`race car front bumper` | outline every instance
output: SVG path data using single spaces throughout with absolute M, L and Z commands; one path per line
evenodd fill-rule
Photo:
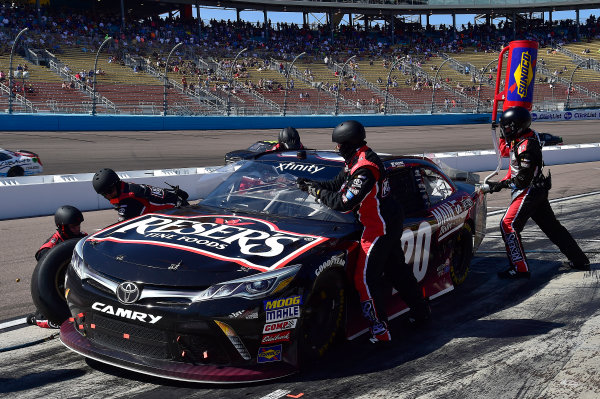
M 243 383 L 264 381 L 283 377 L 298 372 L 296 368 L 286 363 L 278 363 L 276 368 L 270 365 L 242 366 L 225 366 L 185 363 L 177 361 L 147 357 L 116 350 L 96 344 L 78 332 L 75 321 L 68 320 L 63 323 L 60 330 L 60 339 L 65 346 L 75 352 L 97 361 L 147 375 L 182 381 L 209 383 Z

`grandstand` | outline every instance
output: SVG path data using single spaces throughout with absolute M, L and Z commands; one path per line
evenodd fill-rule
M 507 22 L 493 26 L 489 6 L 481 5 L 479 11 L 489 17 L 479 25 L 471 25 L 455 31 L 453 27 L 427 27 L 393 17 L 406 14 L 415 9 L 436 12 L 463 12 L 468 2 L 384 2 L 375 0 L 336 2 L 337 16 L 329 15 L 328 22 L 319 26 L 280 24 L 269 26 L 238 21 L 214 21 L 197 25 L 192 18 L 189 5 L 204 3 L 184 1 L 172 5 L 163 4 L 135 10 L 141 20 L 103 25 L 95 13 L 96 2 L 81 2 L 81 11 L 66 20 L 50 6 L 39 11 L 46 19 L 30 26 L 17 47 L 14 64 L 28 65 L 26 77 L 18 72 L 10 89 L 6 77 L 0 84 L 0 109 L 7 109 L 9 93 L 13 92 L 13 112 L 50 112 L 89 113 L 96 97 L 96 113 L 161 114 L 165 108 L 165 85 L 167 113 L 185 115 L 327 114 L 340 113 L 480 112 L 490 110 L 496 77 L 495 67 L 500 49 L 514 38 L 534 39 L 540 43 L 534 105 L 538 109 L 556 109 L 597 106 L 600 93 L 600 20 L 590 17 L 583 25 L 577 21 L 547 21 L 512 8 L 511 3 L 495 4 Z M 0 29 L 0 72 L 16 74 L 8 71 L 9 43 L 19 30 L 18 21 L 37 20 L 36 9 L 10 4 L 0 4 L 0 12 L 11 17 Z M 344 12 L 353 13 L 357 25 L 337 27 Z M 583 1 L 554 7 L 574 10 L 598 5 Z M 531 1 L 531 11 L 551 12 L 547 2 Z M 93 70 L 98 47 L 108 35 L 113 36 L 98 58 L 98 71 Z M 265 0 L 255 0 L 267 10 L 282 10 L 281 4 Z M 103 5 L 116 17 L 121 13 L 116 0 Z M 179 18 L 155 18 L 162 11 L 178 11 Z M 314 4 L 321 11 L 327 11 L 334 2 L 322 1 Z M 249 5 L 232 0 L 221 4 L 238 6 L 241 11 Z M 176 43 L 184 43 L 172 56 L 167 64 L 167 56 Z M 376 19 L 387 22 L 373 29 L 367 21 Z M 307 53 L 290 68 L 290 61 L 301 52 Z M 248 50 L 232 65 L 234 57 L 243 49 Z M 291 3 L 289 10 L 307 12 Z M 50 4 L 65 5 L 64 1 L 56 0 Z M 97 79 L 95 97 L 92 80 Z

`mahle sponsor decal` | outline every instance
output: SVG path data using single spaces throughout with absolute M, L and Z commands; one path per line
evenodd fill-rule
M 295 305 L 301 305 L 301 296 L 294 296 L 290 297 L 281 299 L 271 300 L 264 301 L 264 306 L 265 310 L 273 310 Z
M 266 344 L 272 344 L 280 342 L 289 342 L 291 337 L 291 331 L 290 330 L 271 334 L 267 334 L 263 336 L 261 341 L 261 345 Z
M 99 302 L 95 302 L 92 306 L 94 310 L 119 317 L 124 318 L 151 324 L 154 324 L 160 320 L 163 316 L 158 316 L 143 312 L 133 311 L 129 309 L 125 309 L 118 307 L 116 308 L 111 305 L 107 305 L 103 303 Z
M 282 349 L 282 344 L 266 347 L 260 347 L 258 353 L 257 359 L 258 363 L 272 362 L 277 361 L 281 361 Z
M 134 219 L 130 221 L 94 234 L 90 239 L 96 241 L 112 241 L 129 244 L 145 244 L 161 246 L 201 253 L 224 260 L 229 260 L 250 268 L 262 270 L 271 270 L 283 265 L 309 248 L 327 239 L 322 237 L 279 230 L 274 224 L 259 219 L 228 216 L 209 216 L 183 217 L 149 214 Z M 254 263 L 249 259 L 255 259 Z
M 288 330 L 296 328 L 297 320 L 298 319 L 289 319 L 291 320 L 286 320 L 284 321 L 266 324 L 265 325 L 263 329 L 263 334 L 272 333 L 280 331 Z
M 294 318 L 300 318 L 300 306 L 289 306 L 291 307 L 286 307 L 279 309 L 268 311 L 266 313 L 266 322 L 272 322 L 284 320 Z

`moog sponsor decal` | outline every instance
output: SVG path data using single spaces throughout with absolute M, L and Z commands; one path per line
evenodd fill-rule
M 128 244 L 143 244 L 161 246 L 194 252 L 222 260 L 234 262 L 246 267 L 267 271 L 283 266 L 292 259 L 328 238 L 279 230 L 277 226 L 265 220 L 252 218 L 225 216 L 207 216 L 183 217 L 148 214 L 104 230 L 91 236 L 89 240 L 96 241 L 110 241 Z M 260 264 L 254 263 L 247 258 L 258 260 Z
M 301 296 L 293 296 L 287 298 L 272 300 L 268 300 L 264 301 L 264 306 L 265 310 L 273 310 L 295 305 L 299 305 L 302 303 Z

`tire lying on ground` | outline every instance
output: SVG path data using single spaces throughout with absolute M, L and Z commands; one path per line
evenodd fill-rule
M 48 251 L 38 262 L 33 272 L 31 283 L 31 293 L 33 301 L 38 310 L 50 321 L 57 324 L 61 324 L 65 320 L 71 316 L 64 296 L 65 274 L 70 263 L 74 247 L 81 238 L 74 238 L 59 244 Z

